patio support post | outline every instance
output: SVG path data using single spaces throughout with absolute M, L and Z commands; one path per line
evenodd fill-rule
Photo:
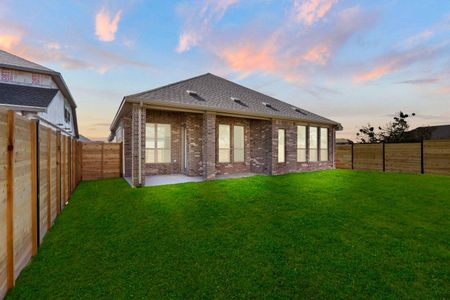
M 216 115 L 213 113 L 205 112 L 203 116 L 202 146 L 203 176 L 206 180 L 215 178 L 216 174 L 216 169 L 215 165 L 216 157 Z
M 132 109 L 132 148 L 131 146 L 132 154 L 132 173 L 132 186 L 140 186 L 145 184 L 145 169 L 144 171 L 145 163 L 145 128 L 146 112 L 142 105 L 137 104 L 133 104 Z

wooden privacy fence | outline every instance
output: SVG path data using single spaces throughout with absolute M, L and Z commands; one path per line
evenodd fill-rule
M 36 254 L 39 246 L 45 235 L 53 224 L 56 218 L 64 208 L 75 188 L 82 179 L 105 178 L 120 176 L 121 157 L 120 152 L 120 144 L 93 144 L 81 143 L 62 133 L 40 125 L 38 121 L 27 119 L 11 111 L 0 110 L 0 300 L 4 297 L 8 289 L 14 286 L 15 281 L 32 256 Z M 91 170 L 91 165 L 99 166 L 97 159 L 101 156 L 100 173 Z M 98 151 L 97 146 L 103 151 Z
M 111 144 L 97 143 L 81 143 L 82 153 L 82 176 L 83 180 L 88 180 L 120 177 L 122 168 L 121 164 L 122 160 L 122 148 L 120 143 Z
M 424 173 L 443 175 L 450 175 L 450 140 L 427 140 L 420 143 L 392 143 L 339 145 L 336 146 L 336 167 L 342 169 L 357 169 L 401 172 Z

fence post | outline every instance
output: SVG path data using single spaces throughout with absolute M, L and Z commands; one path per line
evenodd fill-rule
M 421 139 L 421 174 L 424 174 L 424 141 L 425 140 Z
M 7 239 L 6 243 L 7 259 L 7 285 L 8 289 L 14 286 L 15 277 L 14 272 L 14 237 L 13 239 L 14 231 L 13 215 L 14 181 L 14 158 L 15 130 L 15 112 L 11 111 L 8 111 L 8 118 L 7 116 L 8 124 L 8 145 L 6 173 L 7 180 L 6 203 L 6 231 Z
M 39 223 L 40 219 L 39 214 L 39 182 L 39 137 L 39 125 L 38 120 L 32 120 L 30 123 L 30 151 L 31 155 L 30 159 L 31 165 L 31 193 L 30 197 L 31 203 L 31 220 L 32 242 L 32 256 L 36 255 L 39 242 Z
M 104 163 L 104 144 L 102 141 L 101 146 L 101 179 L 103 179 L 104 175 L 104 165 L 103 167 Z
M 385 159 L 386 161 L 385 154 L 385 142 L 383 142 L 382 144 L 382 148 L 383 164 L 383 172 L 385 172 Z
M 354 145 L 352 142 L 351 147 L 351 169 L 354 169 Z
M 61 133 L 59 130 L 56 135 L 56 163 L 57 167 L 56 172 L 56 180 L 57 202 L 57 213 L 58 215 L 61 211 L 61 156 L 60 158 L 61 152 Z
M 49 128 L 47 128 L 47 174 L 46 174 L 48 184 L 47 185 L 48 202 L 47 205 L 47 230 L 49 230 L 51 226 L 52 218 L 52 213 L 51 202 L 52 204 L 51 197 L 51 140 L 52 130 Z

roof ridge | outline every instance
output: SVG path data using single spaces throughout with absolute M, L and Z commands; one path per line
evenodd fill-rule
M 206 73 L 178 81 L 168 84 L 158 87 L 141 92 L 133 94 L 128 95 L 124 97 L 124 98 L 140 96 L 147 93 L 159 90 L 165 88 L 169 87 L 185 82 L 202 77 L 209 75 L 214 75 L 210 73 Z

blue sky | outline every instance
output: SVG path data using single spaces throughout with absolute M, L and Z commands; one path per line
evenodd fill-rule
M 412 126 L 450 124 L 450 1 L 436 0 L 418 1 L 268 0 L 124 1 L 57 1 L 24 1 L 3 0 L 0 4 L 0 48 L 52 68 L 62 73 L 78 105 L 78 114 L 81 133 L 94 138 L 105 138 L 108 134 L 108 127 L 123 96 L 201 74 L 211 72 L 340 122 L 345 128 L 338 136 L 354 138 L 358 127 L 370 122 L 376 125 L 387 123 L 395 111 L 415 112 L 417 116 L 411 120 Z

